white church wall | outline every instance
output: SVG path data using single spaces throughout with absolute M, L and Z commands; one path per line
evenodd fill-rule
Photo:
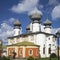
M 41 24 L 37 23 L 33 23 L 33 32 L 39 32 L 40 30 L 40 26 L 39 25 Z
M 40 53 L 41 57 L 45 57 L 45 54 L 43 54 L 43 48 L 45 44 L 46 37 L 45 34 L 37 34 L 36 36 L 35 43 L 38 45 L 40 45 Z
M 14 36 L 20 35 L 20 29 L 14 29 Z
M 48 48 L 49 49 L 50 46 L 51 48 L 51 53 L 56 53 L 56 52 L 55 48 L 56 50 L 55 45 L 55 40 L 53 43 L 53 35 L 49 36 L 48 35 L 46 42 L 46 56 L 49 57 L 50 56 L 49 52 Z
M 30 25 L 30 31 L 32 31 L 32 27 L 33 27 L 31 22 Z
M 34 39 L 34 35 L 29 35 L 28 38 L 29 43 L 30 42 L 34 42 L 35 40 Z
M 21 38 L 20 36 L 20 42 L 24 41 L 23 40 L 22 36 Z
M 45 33 L 51 33 L 51 28 L 45 28 Z

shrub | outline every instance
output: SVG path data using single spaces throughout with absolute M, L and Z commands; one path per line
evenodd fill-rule
M 0 60 L 10 60 L 10 58 L 3 56 L 4 57 L 0 57 Z
M 53 53 L 49 56 L 52 58 L 56 58 L 58 56 L 54 53 Z
M 31 56 L 30 56 L 26 59 L 29 60 L 33 60 L 35 59 Z

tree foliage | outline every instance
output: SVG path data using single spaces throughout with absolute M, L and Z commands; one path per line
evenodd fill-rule
M 31 56 L 30 56 L 26 59 L 29 60 L 33 60 L 35 59 Z
M 56 58 L 58 56 L 54 53 L 53 53 L 49 56 L 52 58 Z
M 8 57 L 2 56 L 4 57 L 0 57 L 0 60 L 10 60 L 10 58 Z

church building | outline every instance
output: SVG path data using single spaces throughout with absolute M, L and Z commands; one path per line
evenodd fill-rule
M 42 26 L 41 22 L 42 14 L 41 15 L 40 11 L 34 10 L 36 11 L 31 11 L 29 15 L 30 20 L 31 18 L 31 22 L 26 28 L 27 32 L 23 34 L 22 31 L 21 24 L 22 23 L 17 20 L 14 22 L 14 36 L 10 37 L 8 37 L 8 41 L 7 52 L 7 56 L 12 56 L 13 54 L 11 53 L 15 52 L 16 53 L 16 57 L 19 58 L 26 58 L 30 56 L 33 56 L 35 58 L 42 57 L 43 58 L 48 57 L 51 55 L 49 54 L 55 53 L 56 54 L 57 43 L 56 42 L 56 36 L 55 35 L 51 33 L 52 28 L 51 24 L 52 24 L 51 20 L 50 22 L 49 19 L 46 19 L 46 20 Z M 42 31 L 42 27 L 43 25 L 43 29 Z

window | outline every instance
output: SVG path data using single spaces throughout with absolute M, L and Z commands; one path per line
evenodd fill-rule
M 43 49 L 43 54 L 45 54 L 45 43 Z
M 49 54 L 51 54 L 51 48 L 49 48 Z
M 48 39 L 50 40 L 50 36 Z
M 45 54 L 45 47 L 43 47 L 43 54 Z
M 32 55 L 33 54 L 33 50 L 29 50 L 29 55 Z
M 49 44 L 49 48 L 48 51 L 49 49 L 49 54 L 51 54 L 51 44 Z
M 54 47 L 54 44 L 53 45 Z
M 51 47 L 51 44 L 49 44 L 49 47 Z
M 22 50 L 20 50 L 20 55 L 22 55 Z
M 32 50 L 30 50 L 30 54 L 32 54 Z
M 15 48 L 8 48 L 8 55 L 12 55 L 13 51 L 15 51 Z

